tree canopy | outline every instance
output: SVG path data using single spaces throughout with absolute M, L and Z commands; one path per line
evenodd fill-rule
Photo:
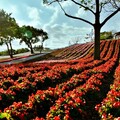
M 0 31 L 0 44 L 3 45 L 1 44 L 6 44 L 8 51 L 9 54 L 12 59 L 13 56 L 12 45 L 11 41 L 16 37 L 18 28 L 19 28 L 18 24 L 17 24 L 15 19 L 11 17 L 11 13 L 9 14 L 4 11 L 5 10 L 0 10 L 0 26 L 1 24 Z
M 20 43 L 25 42 L 25 44 L 30 48 L 32 55 L 34 53 L 32 44 L 34 44 L 40 41 L 41 39 L 40 38 L 41 36 L 43 43 L 45 39 L 46 40 L 48 37 L 47 33 L 41 29 L 38 29 L 31 26 L 25 26 L 25 25 L 19 28 L 19 30 L 20 33 L 19 34 L 18 33 L 20 40 L 21 38 Z

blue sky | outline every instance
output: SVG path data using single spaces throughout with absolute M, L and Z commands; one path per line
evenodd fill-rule
M 0 9 L 4 9 L 7 13 L 12 13 L 12 18 L 13 16 L 16 20 L 16 21 L 20 26 L 25 25 L 29 25 L 42 29 L 48 33 L 49 37 L 49 39 L 45 41 L 44 45 L 45 47 L 54 48 L 58 48 L 67 46 L 70 44 L 74 44 L 77 39 L 80 43 L 82 43 L 90 40 L 85 40 L 86 34 L 90 33 L 92 28 L 91 26 L 83 22 L 66 17 L 63 12 L 58 5 L 54 4 L 53 4 L 49 6 L 43 5 L 42 0 L 0 0 Z M 80 16 L 87 19 L 92 21 L 94 20 L 92 15 L 79 8 L 74 6 L 71 2 L 65 2 L 62 4 L 66 11 L 76 16 Z M 120 31 L 120 25 L 119 23 L 120 13 L 119 13 L 111 19 L 102 29 L 102 31 L 108 31 L 112 30 L 116 31 Z M 15 49 L 24 47 L 28 47 L 25 44 L 19 45 L 19 40 L 15 40 L 13 43 L 13 48 Z M 1 48 L 0 46 L 0 50 L 5 50 L 6 48 L 6 46 L 2 46 Z M 103 16 L 100 18 L 102 19 L 105 17 Z

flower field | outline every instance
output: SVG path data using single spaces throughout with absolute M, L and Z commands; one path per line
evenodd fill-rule
M 102 41 L 100 45 L 101 55 L 101 60 L 93 60 L 93 43 L 78 45 L 77 44 L 73 46 L 65 48 L 61 50 L 55 55 L 47 60 L 36 62 L 20 64 L 10 65 L 1 65 L 0 68 L 0 119 L 15 120 L 120 120 L 120 40 L 114 40 L 110 41 Z
M 71 60 L 81 58 L 85 56 L 87 53 L 88 55 L 88 52 L 92 49 L 94 45 L 93 42 L 88 42 L 90 43 L 76 44 L 72 45 L 68 47 L 63 48 L 56 50 L 55 50 L 52 52 L 48 54 L 42 58 L 40 59 L 45 60 L 63 60 L 61 61 L 66 60 Z

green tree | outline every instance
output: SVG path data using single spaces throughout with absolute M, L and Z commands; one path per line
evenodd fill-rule
M 28 49 L 29 47 L 32 55 L 34 53 L 33 48 L 33 44 L 34 44 L 40 41 L 44 42 L 44 40 L 48 38 L 47 33 L 42 30 L 43 29 L 38 29 L 31 26 L 25 26 L 25 25 L 21 27 L 19 31 L 19 33 L 20 43 L 25 42 L 25 43 L 28 47 Z
M 113 39 L 113 35 L 111 30 L 110 32 L 105 31 L 103 32 L 101 32 L 100 35 L 100 40 Z
M 40 42 L 39 49 L 40 53 L 41 53 L 44 47 L 43 46 L 44 41 L 47 39 L 48 39 L 48 35 L 47 32 L 42 31 L 41 33 L 40 40 L 41 44 Z
M 69 1 L 67 0 L 43 0 L 43 3 L 47 4 L 51 4 L 55 2 L 57 2 L 60 6 L 66 16 L 71 18 L 79 20 L 89 24 L 89 25 L 93 26 L 94 30 L 95 37 L 94 40 L 95 38 L 94 53 L 94 59 L 100 59 L 100 32 L 101 28 L 105 25 L 106 22 L 120 11 L 120 0 L 69 0 L 72 2 L 77 6 L 79 6 L 80 10 L 82 8 L 87 11 L 91 13 L 94 17 L 94 23 L 93 23 L 89 20 L 83 19 L 85 18 L 77 17 L 75 16 L 70 14 L 63 8 L 62 3 L 62 2 Z M 109 11 L 109 15 L 107 14 L 105 19 L 102 21 L 100 21 L 101 17 L 101 14 L 107 12 L 105 11 Z
M 4 11 L 5 10 L 0 10 L 0 26 L 1 24 L 0 31 L 0 45 L 1 45 L 5 44 L 7 47 L 8 53 L 12 59 L 13 57 L 13 51 L 12 44 L 12 40 L 15 39 L 18 28 L 18 26 L 14 18 L 11 17 L 11 13 L 9 14 Z

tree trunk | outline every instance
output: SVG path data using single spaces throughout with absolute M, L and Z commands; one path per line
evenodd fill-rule
M 100 28 L 101 30 L 100 18 L 99 5 L 99 0 L 96 0 L 96 7 L 95 20 L 94 28 L 95 34 L 94 32 L 95 36 L 94 47 L 94 60 L 99 60 L 100 58 Z
M 32 49 L 32 44 L 29 45 L 29 47 L 32 55 L 33 53 L 34 55 L 33 47 Z
M 100 58 L 100 26 L 98 25 L 99 26 L 95 25 L 94 29 L 95 33 L 95 37 L 94 40 L 95 38 L 94 45 L 94 60 L 99 60 Z
M 9 42 L 10 48 L 10 55 L 12 59 L 13 57 L 13 51 L 11 41 Z
M 8 43 L 7 42 L 5 43 L 7 47 L 8 53 L 10 56 L 10 58 L 13 58 L 13 56 L 11 56 L 10 49 Z
M 31 54 L 34 54 L 33 48 L 32 47 L 30 48 Z
M 40 47 L 40 54 L 42 52 L 43 48 L 43 40 Z

